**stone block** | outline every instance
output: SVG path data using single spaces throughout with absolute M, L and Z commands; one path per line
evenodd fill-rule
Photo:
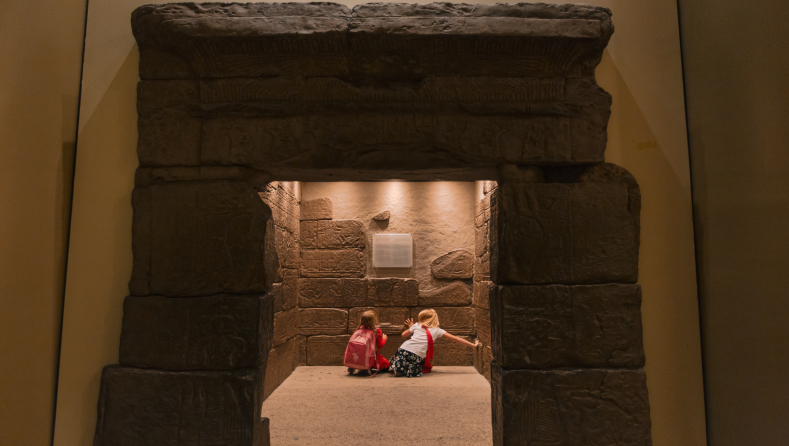
M 349 309 L 348 333 L 351 334 L 357 330 L 361 325 L 361 314 L 366 311 L 370 310 L 374 310 L 377 314 L 379 321 L 379 328 L 381 328 L 382 332 L 388 335 L 395 335 L 399 336 L 406 328 L 405 319 L 410 317 L 410 310 L 405 307 L 358 307 Z
M 198 82 L 193 80 L 143 80 L 137 84 L 137 113 L 142 116 L 150 114 L 160 110 L 172 108 L 181 108 L 198 103 L 200 99 L 200 87 Z
M 301 308 L 299 311 L 298 334 L 303 335 L 338 335 L 347 333 L 348 317 L 348 311 L 334 308 Z
M 491 215 L 491 195 L 487 195 L 482 199 L 475 203 L 475 226 L 478 228 L 482 226 L 486 223 L 490 221 Z
M 441 279 L 470 279 L 472 276 L 472 272 L 474 256 L 472 253 L 466 250 L 461 249 L 452 251 L 433 260 L 431 264 L 431 271 L 434 278 Z
M 491 277 L 490 252 L 485 252 L 481 257 L 475 257 L 474 262 L 474 277 L 475 281 L 490 281 Z
M 299 243 L 295 236 L 285 228 L 277 225 L 275 228 L 275 247 L 278 259 L 278 267 L 281 269 L 298 269 L 300 261 L 299 254 Z
M 283 272 L 283 281 L 281 285 L 282 291 L 282 306 L 280 311 L 286 311 L 297 307 L 299 302 L 299 272 L 295 269 L 285 269 Z
M 645 373 L 641 370 L 598 369 L 537 371 L 527 370 L 508 370 L 494 364 L 492 368 L 492 403 L 494 446 L 532 444 L 576 446 L 651 446 L 651 423 Z
M 333 217 L 333 208 L 331 199 L 327 198 L 318 198 L 320 199 L 309 200 L 301 202 L 300 214 L 300 218 L 302 221 L 307 220 L 331 220 Z
M 476 332 L 477 336 L 484 346 L 491 346 L 491 322 L 490 311 L 475 307 L 474 308 L 475 322 Z
M 445 338 L 439 338 L 434 345 L 434 357 L 431 363 L 435 366 L 472 366 L 473 362 L 474 348 L 460 344 Z M 462 336 L 462 338 L 473 343 L 472 337 Z
M 299 356 L 297 339 L 293 338 L 288 341 L 272 349 L 269 353 L 268 358 L 263 379 L 263 395 L 262 400 L 267 399 L 276 388 L 289 377 L 298 365 Z
M 307 366 L 341 366 L 344 353 L 350 339 L 350 335 L 339 335 L 337 336 L 309 336 L 306 343 L 307 361 Z
M 265 361 L 265 355 L 270 347 L 270 335 L 265 329 L 270 322 L 266 313 L 273 313 L 274 296 L 218 296 L 187 298 L 171 298 L 159 296 L 128 296 L 124 302 L 124 313 L 120 344 L 119 361 L 122 365 L 137 367 L 171 370 L 223 370 L 257 366 Z
M 298 361 L 297 366 L 307 366 L 306 346 L 306 342 L 307 336 L 298 335 L 297 337 Z
M 368 285 L 365 279 L 342 278 L 340 279 L 304 278 L 306 279 L 299 279 L 299 306 L 303 308 L 351 307 L 358 306 L 365 306 L 368 302 Z
M 293 338 L 297 335 L 297 330 L 298 314 L 299 310 L 294 308 L 287 311 L 278 312 L 274 314 L 273 329 L 272 347 L 276 348 L 278 346 Z
M 492 351 L 490 346 L 482 346 L 482 347 L 475 349 L 473 358 L 474 362 L 474 366 L 477 371 L 482 375 L 490 382 L 491 380 L 491 366 L 493 359 Z
M 301 244 L 304 249 L 335 249 L 356 248 L 363 249 L 366 245 L 366 235 L 363 226 L 360 222 L 353 220 L 319 220 L 315 221 L 301 221 Z
M 272 281 L 264 272 L 266 227 L 272 212 L 260 199 L 254 188 L 247 183 L 232 181 L 191 182 L 156 185 L 134 189 L 132 200 L 134 210 L 132 247 L 134 258 L 132 277 L 129 286 L 131 295 L 200 296 L 224 293 L 243 294 L 266 293 Z
M 379 213 L 372 217 L 373 220 L 381 222 L 386 221 L 390 219 L 391 214 L 389 210 L 386 210 Z
M 202 120 L 183 110 L 175 109 L 164 109 L 156 112 L 140 116 L 138 120 L 138 134 L 137 151 L 140 167 L 169 166 L 196 166 L 201 164 L 201 142 Z
M 103 371 L 100 390 L 98 416 L 94 446 L 123 446 L 188 444 L 198 446 L 226 445 L 231 446 L 247 446 L 264 444 L 254 442 L 264 436 L 259 430 L 266 430 L 265 422 L 258 421 L 260 412 L 255 403 L 257 373 L 254 368 L 231 371 L 200 371 L 180 372 L 140 369 L 117 366 L 107 366 Z
M 434 309 L 437 313 L 439 319 L 440 327 L 450 333 L 458 336 L 465 335 L 470 336 L 475 333 L 474 324 L 474 310 L 470 307 L 435 307 Z M 411 309 L 411 316 L 415 322 L 418 321 L 418 313 L 426 308 L 421 307 Z
M 489 309 L 489 295 L 491 290 L 494 286 L 493 282 L 485 281 L 480 281 L 478 282 L 474 282 L 473 287 L 473 297 L 472 302 L 473 306 L 484 309 Z
M 413 306 L 418 305 L 419 297 L 418 281 L 412 279 L 385 278 L 387 279 L 369 279 L 368 286 L 368 299 L 369 305 L 377 307 L 386 306 Z
M 568 286 L 560 285 L 538 286 L 498 286 L 491 295 L 492 344 L 494 355 L 501 366 L 508 368 L 601 367 L 642 367 L 644 363 L 640 307 L 641 291 L 638 285 L 609 284 L 592 286 Z
M 421 292 L 419 298 L 419 305 L 427 307 L 436 306 L 470 306 L 472 299 L 472 292 L 468 285 L 459 281 L 455 281 L 441 287 L 426 291 Z
M 259 194 L 261 198 L 271 209 L 274 222 L 277 226 L 284 228 L 292 234 L 296 235 L 299 231 L 299 204 L 293 189 L 294 182 L 269 182 Z
M 335 277 L 355 277 L 362 278 L 365 276 L 366 264 L 363 251 L 356 249 L 318 249 L 314 250 L 301 250 L 302 261 L 301 266 L 301 273 L 302 277 L 326 278 Z
M 477 258 L 485 254 L 489 251 L 490 242 L 489 237 L 489 223 L 487 221 L 476 227 L 475 232 L 475 254 Z
M 498 284 L 540 284 L 561 283 L 568 284 L 635 283 L 637 275 L 640 219 L 640 193 L 634 179 L 623 169 L 607 164 L 585 168 L 581 173 L 568 178 L 568 174 L 577 173 L 579 169 L 568 169 L 558 172 L 546 171 L 546 178 L 557 182 L 531 182 L 501 181 L 494 195 L 496 201 L 491 221 L 491 268 L 493 279 Z
M 265 275 L 272 283 L 277 282 L 282 282 L 283 278 L 283 271 L 281 267 L 280 256 L 276 244 L 276 226 L 272 220 L 268 220 L 265 227 L 264 248 L 264 271 Z

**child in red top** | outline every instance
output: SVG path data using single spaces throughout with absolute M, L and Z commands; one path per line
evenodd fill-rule
M 380 354 L 381 350 L 386 343 L 388 336 L 384 334 L 380 328 L 376 327 L 378 324 L 377 314 L 371 310 L 367 310 L 361 316 L 361 325 L 367 328 L 375 331 L 376 339 L 376 364 L 374 368 L 378 371 L 386 371 L 390 365 L 389 361 Z M 348 368 L 348 373 L 352 374 L 357 370 L 353 368 Z

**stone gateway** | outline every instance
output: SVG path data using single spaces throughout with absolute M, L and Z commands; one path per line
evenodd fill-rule
M 421 306 L 437 306 L 443 326 L 460 335 L 482 339 L 486 346 L 473 353 L 445 348 L 435 364 L 473 363 L 492 383 L 494 445 L 649 446 L 651 441 L 637 277 L 641 196 L 635 179 L 622 169 L 604 162 L 611 97 L 596 84 L 594 71 L 614 30 L 609 9 L 584 5 L 506 4 L 489 5 L 368 3 L 351 8 L 332 3 L 183 3 L 142 6 L 132 13 L 132 29 L 140 50 L 138 97 L 138 169 L 132 201 L 134 265 L 121 338 L 121 364 L 104 369 L 95 446 L 155 444 L 268 446 L 268 420 L 260 418 L 261 402 L 299 365 L 330 365 L 338 360 L 362 309 L 376 308 L 388 333 L 402 329 L 400 318 L 416 315 Z M 415 280 L 367 277 L 365 221 L 333 220 L 331 200 L 298 201 L 297 181 L 487 180 L 476 211 L 474 251 L 451 252 L 433 264 L 435 277 L 447 281 L 442 287 L 421 291 Z M 388 220 L 388 211 L 374 219 Z

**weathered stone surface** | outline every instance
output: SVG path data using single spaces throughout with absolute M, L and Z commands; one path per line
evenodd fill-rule
M 263 381 L 263 393 L 262 400 L 264 400 L 283 382 L 288 378 L 298 365 L 299 357 L 297 339 L 293 338 L 273 349 L 269 353 Z
M 296 338 L 298 354 L 298 361 L 297 366 L 306 366 L 307 364 L 306 341 L 308 337 L 300 335 Z
M 278 267 L 281 269 L 297 269 L 299 266 L 299 243 L 295 236 L 285 228 L 280 226 L 275 226 L 275 246 L 278 258 Z
M 435 307 L 434 309 L 438 315 L 441 328 L 454 335 L 473 335 L 475 331 L 474 326 L 474 310 L 470 307 Z M 419 312 L 426 308 L 419 307 L 411 309 L 411 317 L 417 322 Z
M 301 266 L 301 273 L 302 277 L 311 277 L 316 278 L 329 277 L 356 277 L 360 278 L 364 277 L 366 269 L 366 264 L 363 251 L 356 249 L 318 249 L 314 250 L 301 250 L 302 261 Z
M 331 199 L 327 198 L 318 199 L 301 202 L 300 214 L 300 218 L 302 221 L 307 220 L 331 220 L 333 215 L 333 208 Z
M 121 334 L 119 363 L 127 366 L 173 370 L 220 370 L 253 367 L 265 361 L 260 352 L 266 353 L 270 347 L 269 335 L 266 330 L 260 330 L 260 325 L 271 324 L 266 315 L 272 312 L 275 296 L 218 296 L 187 298 L 170 298 L 159 296 L 128 296 L 124 302 L 124 314 Z
M 257 376 L 255 369 L 246 369 L 231 371 L 172 372 L 115 366 L 108 366 L 103 370 L 99 401 L 98 418 L 94 444 L 98 446 L 122 446 L 186 444 L 201 446 L 210 446 L 219 444 L 231 446 L 251 446 L 260 433 L 255 434 L 257 429 L 265 429 L 265 423 L 255 422 L 259 413 L 255 406 L 255 396 Z
M 333 221 L 325 220 L 319 220 L 315 221 L 301 221 L 301 246 L 305 249 L 334 249 L 357 248 L 363 249 L 366 245 L 366 235 L 363 226 L 360 222 L 353 220 L 337 220 Z
M 283 281 L 281 285 L 282 291 L 282 307 L 280 311 L 286 311 L 297 307 L 299 299 L 299 275 L 298 270 L 292 269 L 285 269 L 283 272 Z
M 434 277 L 438 279 L 471 279 L 472 273 L 474 254 L 462 249 L 450 252 L 435 259 L 431 264 L 431 270 Z
M 472 366 L 473 362 L 474 348 L 460 344 L 444 338 L 439 338 L 434 345 L 434 357 L 431 363 L 435 366 Z M 473 343 L 473 338 L 466 336 L 462 336 L 463 339 Z
M 500 284 L 546 284 L 553 283 L 576 284 L 613 283 L 635 283 L 637 275 L 640 219 L 640 193 L 634 179 L 623 169 L 610 165 L 599 165 L 578 169 L 545 170 L 545 180 L 562 182 L 518 182 L 514 174 L 508 174 L 511 178 L 500 181 L 496 193 L 491 222 L 491 269 L 493 280 Z
M 272 220 L 268 220 L 266 223 L 264 243 L 264 270 L 265 276 L 272 282 L 281 282 L 283 279 L 283 271 L 280 265 L 279 253 L 277 252 L 276 241 L 276 226 Z
M 488 281 L 482 281 L 478 282 L 474 282 L 473 287 L 473 298 L 472 302 L 473 306 L 484 309 L 489 309 L 489 297 L 490 291 L 494 284 Z
M 391 214 L 389 210 L 386 210 L 380 213 L 379 213 L 372 217 L 373 220 L 378 221 L 388 221 L 390 218 Z
M 243 294 L 264 293 L 270 288 L 271 280 L 266 278 L 264 260 L 266 224 L 271 218 L 271 211 L 260 199 L 254 188 L 245 183 L 230 181 L 175 183 L 134 189 L 132 201 L 134 210 L 132 247 L 134 256 L 133 272 L 129 287 L 132 295 L 198 296 L 225 293 Z
M 337 335 L 347 333 L 348 317 L 348 311 L 334 308 L 301 308 L 299 311 L 298 334 L 305 335 Z
M 265 185 L 263 192 L 258 193 L 261 198 L 271 209 L 274 222 L 278 227 L 284 228 L 292 234 L 297 235 L 299 230 L 300 210 L 299 204 L 294 187 L 295 182 L 282 182 L 274 181 Z M 252 176 L 250 173 L 246 176 Z
M 493 364 L 492 369 L 492 396 L 494 445 L 539 444 L 558 444 L 570 446 L 651 446 L 651 425 L 645 373 L 641 370 L 596 369 L 539 371 L 523 370 L 508 370 Z
M 413 306 L 418 305 L 419 295 L 418 282 L 413 279 L 409 279 L 388 278 L 386 279 L 368 279 L 368 300 L 370 305 L 375 307 L 388 306 Z
M 140 166 L 196 166 L 201 164 L 201 142 L 202 120 L 183 110 L 175 109 L 164 109 L 138 118 L 138 133 L 137 152 Z
M 471 304 L 472 298 L 472 292 L 468 285 L 460 281 L 456 281 L 435 289 L 421 292 L 419 298 L 419 306 L 467 306 Z
M 367 280 L 363 279 L 344 278 L 340 279 L 305 278 L 299 280 L 299 306 L 303 308 L 351 307 L 358 306 L 365 306 L 368 302 L 368 287 Z
M 374 310 L 378 316 L 379 322 L 379 328 L 381 328 L 382 332 L 388 335 L 395 335 L 399 336 L 406 328 L 405 323 L 405 319 L 410 317 L 410 312 L 408 308 L 404 307 L 358 307 L 349 309 L 348 333 L 352 334 L 361 326 L 361 314 L 366 311 L 370 310 Z
M 490 220 L 491 216 L 491 210 L 490 212 L 491 202 L 491 195 L 487 195 L 475 204 L 475 224 L 478 228 Z
M 272 346 L 275 348 L 280 345 L 293 338 L 297 335 L 297 330 L 298 314 L 299 310 L 294 308 L 290 310 L 278 312 L 274 314 Z
M 475 255 L 478 257 L 486 254 L 489 250 L 490 243 L 489 238 L 489 222 L 485 222 L 475 228 Z
M 490 311 L 474 307 L 475 323 L 477 338 L 482 342 L 484 346 L 491 346 L 491 320 Z
M 492 343 L 494 355 L 501 366 L 509 368 L 590 367 L 640 367 L 644 365 L 644 357 L 640 308 L 641 292 L 639 285 L 610 284 L 593 286 L 498 286 L 491 295 L 491 317 L 493 324 Z
M 475 349 L 473 358 L 474 366 L 478 372 L 482 375 L 490 382 L 491 380 L 491 366 L 493 359 L 492 351 L 490 346 L 482 346 L 479 348 Z
M 474 277 L 476 281 L 490 281 L 491 277 L 490 252 L 486 252 L 482 256 L 474 258 Z
M 307 361 L 307 365 L 312 366 L 337 366 L 342 365 L 342 360 L 345 350 L 350 339 L 350 335 L 341 335 L 337 336 L 309 336 L 306 343 Z

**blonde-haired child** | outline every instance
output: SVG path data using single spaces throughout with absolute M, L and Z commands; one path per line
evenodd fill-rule
M 390 370 L 396 376 L 416 377 L 421 376 L 427 359 L 428 365 L 432 357 L 432 351 L 429 351 L 428 330 L 434 342 L 442 337 L 446 337 L 455 342 L 472 347 L 478 347 L 479 341 L 472 343 L 449 333 L 439 327 L 439 317 L 434 309 L 425 309 L 418 314 L 418 323 L 414 323 L 409 317 L 405 322 L 408 327 L 402 334 L 402 338 L 411 338 L 404 342 L 390 360 Z
M 378 323 L 377 315 L 374 310 L 369 310 L 362 313 L 360 322 L 361 326 L 374 331 L 376 340 L 376 363 L 374 367 L 379 371 L 384 371 L 388 369 L 390 365 L 389 363 L 380 353 L 387 340 L 387 335 L 383 333 L 381 329 L 377 327 Z M 357 370 L 353 368 L 348 368 L 347 373 L 352 374 Z

